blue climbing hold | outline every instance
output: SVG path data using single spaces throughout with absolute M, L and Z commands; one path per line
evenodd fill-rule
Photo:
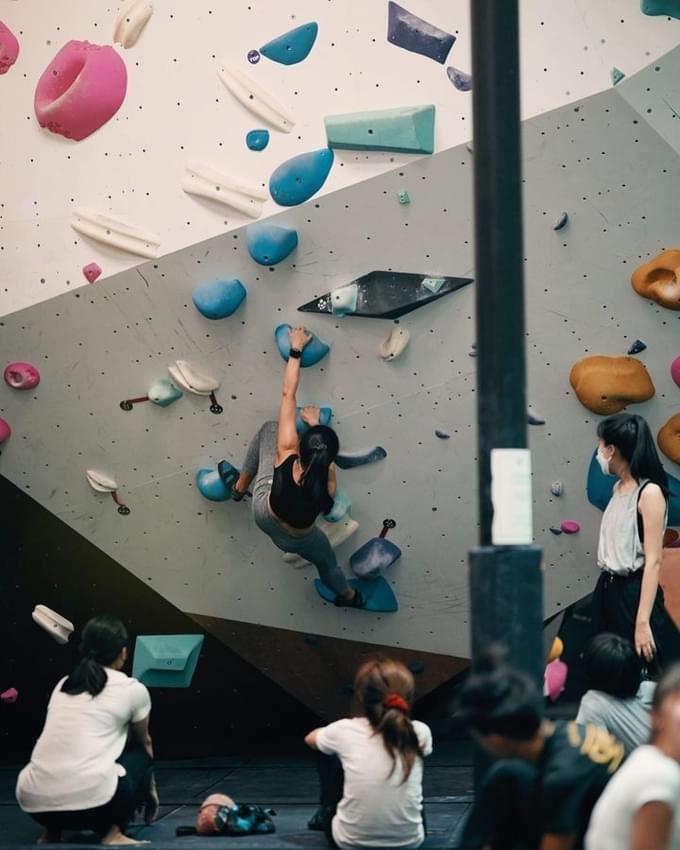
M 351 501 L 345 491 L 339 488 L 337 488 L 333 507 L 328 514 L 324 515 L 325 520 L 333 523 L 341 521 L 348 513 L 351 507 Z
M 360 451 L 347 453 L 347 452 L 338 453 L 336 457 L 336 465 L 342 469 L 349 469 L 373 463 L 381 460 L 387 457 L 387 452 L 382 446 L 377 446 L 366 451 Z
M 301 362 L 301 366 L 304 368 L 315 365 L 327 355 L 330 349 L 329 345 L 319 339 L 316 335 L 312 335 L 312 339 L 305 347 L 302 353 Z M 290 347 L 289 333 L 292 327 L 288 324 L 281 324 L 275 330 L 275 337 L 278 348 L 281 355 L 284 360 L 289 360 Z
M 246 144 L 249 149 L 255 151 L 261 151 L 266 148 L 270 140 L 270 132 L 266 129 L 256 129 L 248 132 L 246 136 Z
M 292 65 L 303 61 L 310 53 L 318 34 L 318 24 L 314 21 L 293 29 L 273 39 L 260 48 L 260 53 L 269 59 L 284 65 Z
M 284 162 L 274 171 L 270 178 L 269 187 L 271 196 L 276 203 L 282 206 L 293 206 L 303 203 L 319 191 L 325 182 L 333 164 L 334 154 L 330 148 L 324 148 L 319 150 L 299 155 Z
M 302 407 L 297 407 L 296 412 L 296 426 L 298 434 L 303 434 L 311 427 L 303 420 L 301 415 Z M 329 407 L 320 407 L 319 424 L 321 425 L 328 426 L 332 418 L 332 409 Z
M 225 318 L 233 314 L 239 307 L 246 297 L 246 290 L 243 284 L 236 279 L 225 281 L 219 281 L 197 287 L 194 291 L 192 297 L 193 303 L 201 314 L 207 318 L 215 320 Z
M 410 198 L 409 193 L 405 190 L 401 190 L 397 192 L 397 197 L 400 204 L 405 205 L 410 204 Z
M 465 72 L 450 65 L 447 69 L 447 76 L 456 89 L 462 92 L 469 92 L 472 88 L 472 76 Z
M 183 393 L 170 379 L 164 378 L 160 378 L 152 384 L 147 393 L 149 400 L 153 403 L 162 407 L 167 407 L 175 401 L 182 397 Z
M 359 288 L 357 282 L 353 282 L 349 284 L 332 290 L 331 294 L 332 314 L 341 317 L 355 312 L 357 307 L 359 292 Z
M 352 587 L 361 591 L 366 602 L 365 607 L 359 610 L 387 613 L 392 613 L 398 611 L 398 602 L 392 589 L 384 577 L 380 576 L 376 579 L 349 579 L 348 584 Z M 324 601 L 334 603 L 336 593 L 329 588 L 319 579 L 315 579 L 315 589 Z
M 616 86 L 619 82 L 625 78 L 626 74 L 616 67 L 612 67 L 610 74 L 612 85 Z
M 651 16 L 663 15 L 675 18 L 680 20 L 680 0 L 641 0 L 641 9 L 644 14 Z
M 647 344 L 642 340 L 636 339 L 629 348 L 627 352 L 628 355 L 634 355 L 642 352 L 647 349 Z
M 394 520 L 384 520 L 382 535 L 373 538 L 359 548 L 350 558 L 351 569 L 358 578 L 369 579 L 375 579 L 401 557 L 401 552 L 400 548 L 384 537 L 388 529 L 395 526 Z
M 296 230 L 266 223 L 250 224 L 246 229 L 246 241 L 248 250 L 253 260 L 264 266 L 273 266 L 285 259 L 294 251 L 298 244 L 298 235 Z
M 218 470 L 214 468 L 202 468 L 197 471 L 196 478 L 197 487 L 202 496 L 211 501 L 220 502 L 230 500 L 232 493 L 231 488 L 227 487 L 221 477 Z
M 328 116 L 324 119 L 328 144 L 328 148 L 432 154 L 434 150 L 435 105 L 430 104 L 419 106 L 356 112 Z
M 134 654 L 132 676 L 149 687 L 170 688 L 189 688 L 199 659 L 200 652 L 204 639 L 204 635 L 169 635 L 140 635 L 136 638 Z
M 388 10 L 388 42 L 407 50 L 430 58 L 443 65 L 456 39 L 454 35 L 440 29 L 423 19 L 413 14 L 396 3 L 390 0 Z

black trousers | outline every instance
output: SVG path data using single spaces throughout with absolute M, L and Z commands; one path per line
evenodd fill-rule
M 113 826 L 118 826 L 123 833 L 132 819 L 136 808 L 146 800 L 149 791 L 152 772 L 152 761 L 147 752 L 139 747 L 123 752 L 118 761 L 126 770 L 126 775 L 119 778 L 116 792 L 110 801 L 100 807 L 77 811 L 55 811 L 31 814 L 34 819 L 49 831 L 54 832 L 64 830 L 90 830 L 102 836 Z
M 593 595 L 591 619 L 593 634 L 612 632 L 634 642 L 635 623 L 639 604 L 643 571 L 639 570 L 626 576 L 613 575 L 603 571 L 598 580 Z M 665 607 L 663 590 L 659 586 L 650 617 L 650 625 L 657 649 L 656 657 L 650 668 L 651 672 L 658 673 L 670 664 L 680 660 L 680 632 Z

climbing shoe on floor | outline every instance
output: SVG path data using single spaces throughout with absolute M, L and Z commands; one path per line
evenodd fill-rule
M 332 812 L 327 806 L 320 806 L 306 825 L 309 830 L 326 832 L 327 831 L 332 820 Z
M 334 605 L 338 607 L 345 607 L 364 608 L 366 605 L 366 600 L 363 594 L 360 590 L 356 589 L 355 590 L 354 596 L 348 599 L 337 595 L 334 600 Z

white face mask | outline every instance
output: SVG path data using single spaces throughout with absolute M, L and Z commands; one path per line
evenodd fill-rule
M 599 448 L 598 449 L 596 455 L 596 459 L 600 467 L 603 474 L 608 476 L 612 474 L 610 470 L 609 464 L 609 460 L 604 456 Z

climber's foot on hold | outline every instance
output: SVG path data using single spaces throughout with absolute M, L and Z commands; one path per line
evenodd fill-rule
M 366 600 L 362 592 L 358 589 L 354 589 L 351 595 L 344 596 L 340 595 L 336 595 L 334 602 L 335 606 L 340 607 L 345 607 L 362 608 L 366 607 Z

